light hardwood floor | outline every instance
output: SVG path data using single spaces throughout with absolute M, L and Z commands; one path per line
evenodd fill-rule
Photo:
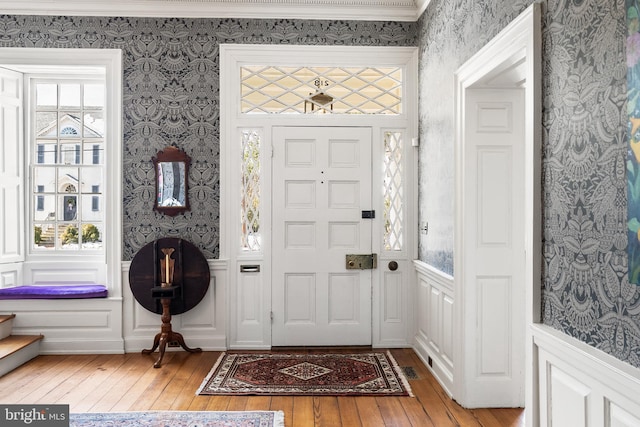
M 520 409 L 487 409 L 465 410 L 448 398 L 437 382 L 411 349 L 394 349 L 390 351 L 401 367 L 413 367 L 418 378 L 408 381 L 416 397 L 339 397 L 285 396 L 196 396 L 196 391 L 221 352 L 207 352 L 191 354 L 182 351 L 166 353 L 161 368 L 153 369 L 157 355 L 126 354 L 122 355 L 100 355 L 40 356 L 0 378 L 0 404 L 69 404 L 71 412 L 109 412 L 159 410 L 187 410 L 191 411 L 210 410 L 284 410 L 286 427 L 345 427 L 408 426 L 419 427 L 474 426 L 493 427 L 524 426 L 524 411 Z

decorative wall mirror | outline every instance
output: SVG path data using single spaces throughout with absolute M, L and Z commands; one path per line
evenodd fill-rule
M 168 146 L 163 150 L 158 152 L 157 156 L 152 158 L 156 175 L 156 201 L 153 209 L 170 216 L 174 216 L 189 210 L 188 189 L 188 168 L 191 162 L 190 158 L 185 152 L 174 146 Z

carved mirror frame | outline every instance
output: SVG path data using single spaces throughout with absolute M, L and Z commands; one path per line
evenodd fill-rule
M 155 174 L 155 180 L 156 188 L 154 209 L 169 216 L 173 216 L 190 210 L 188 194 L 188 172 L 191 159 L 185 152 L 174 146 L 168 146 L 163 150 L 159 151 L 156 156 L 152 158 Z

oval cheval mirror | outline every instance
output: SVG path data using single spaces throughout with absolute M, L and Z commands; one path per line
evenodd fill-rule
M 169 216 L 174 216 L 189 210 L 188 189 L 188 169 L 191 162 L 190 158 L 185 152 L 174 146 L 168 146 L 154 157 L 152 159 L 156 176 L 156 197 L 154 209 Z

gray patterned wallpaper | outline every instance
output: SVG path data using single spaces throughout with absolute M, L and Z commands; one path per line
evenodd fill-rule
M 454 209 L 453 199 L 454 185 L 454 73 L 462 64 L 490 40 L 530 4 L 532 0 L 432 0 L 419 22 L 419 42 L 420 54 L 419 67 L 420 81 L 419 106 L 420 150 L 419 199 L 420 223 L 428 222 L 428 234 L 419 234 L 419 259 L 448 274 L 453 275 Z
M 543 7 L 543 240 L 544 247 L 543 296 L 543 317 L 546 324 L 640 368 L 640 294 L 637 286 L 629 285 L 627 255 L 627 185 L 625 173 L 626 149 L 626 29 L 624 0 L 548 0 Z M 453 99 L 454 93 L 453 72 L 533 1 L 527 0 L 433 0 L 419 21 L 420 71 L 420 221 L 429 221 L 429 235 L 420 235 L 420 259 L 448 273 L 453 273 L 453 207 L 452 202 L 454 163 L 452 142 L 454 137 Z
M 123 200 L 124 227 L 123 258 L 128 261 L 147 243 L 162 237 L 183 236 L 200 249 L 207 258 L 219 257 L 219 43 L 317 44 L 338 45 L 416 45 L 416 23 L 387 22 L 230 19 L 168 19 L 111 17 L 56 17 L 0 15 L 0 47 L 118 48 L 123 50 L 124 81 Z M 191 212 L 171 218 L 153 211 L 155 184 L 151 158 L 161 149 L 174 142 L 192 158 L 189 180 Z

